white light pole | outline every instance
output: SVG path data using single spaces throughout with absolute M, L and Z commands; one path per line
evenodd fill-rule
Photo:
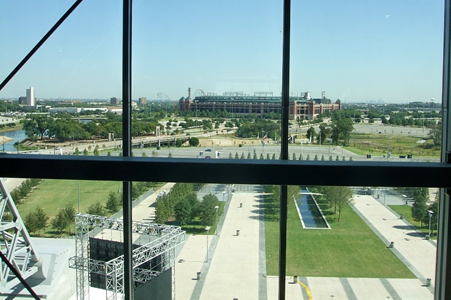
M 223 202 L 225 199 L 225 195 L 226 191 L 223 191 Z
M 215 206 L 216 214 L 216 225 L 218 225 L 218 212 L 219 206 Z
M 405 200 L 405 204 L 403 208 L 403 213 L 400 217 L 400 219 L 403 219 L 405 214 L 405 210 L 408 202 L 407 197 L 408 196 L 404 195 L 403 196 Z
M 431 222 L 432 216 L 434 213 L 433 211 L 429 210 L 428 209 L 429 219 L 429 234 L 427 238 L 428 239 L 432 238 L 431 237 Z
M 207 231 L 207 246 L 206 257 L 206 261 L 207 263 L 209 259 L 208 254 L 208 249 L 209 245 L 208 240 L 208 235 L 211 228 L 212 227 L 208 226 L 204 229 Z
M 78 213 L 80 213 L 80 180 L 78 180 Z

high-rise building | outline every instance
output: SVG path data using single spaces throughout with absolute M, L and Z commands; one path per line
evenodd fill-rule
M 120 99 L 116 97 L 112 97 L 110 100 L 110 104 L 115 105 L 119 105 L 120 101 Z
M 140 97 L 138 103 L 140 105 L 146 105 L 147 103 L 147 98 L 145 97 Z
M 20 98 L 19 96 L 18 102 L 19 100 L 19 104 L 24 105 L 28 104 L 27 103 L 27 97 L 23 96 L 21 96 Z
M 35 99 L 34 87 L 30 87 L 30 88 L 26 90 L 26 105 L 29 106 L 36 106 Z

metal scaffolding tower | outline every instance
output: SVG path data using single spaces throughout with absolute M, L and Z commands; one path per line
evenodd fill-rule
M 0 241 L 0 251 L 5 255 L 8 260 L 20 273 L 24 279 L 29 277 L 37 272 L 40 268 L 37 263 L 38 261 L 38 256 L 33 246 L 26 228 L 18 211 L 10 194 L 5 185 L 4 179 L 0 178 L 0 230 L 2 238 Z M 20 282 L 16 277 L 2 261 L 0 264 L 0 293 L 8 293 L 12 288 Z
M 121 299 L 124 291 L 123 286 L 124 256 L 122 255 L 108 261 L 102 261 L 91 259 L 89 252 L 89 238 L 100 231 L 104 229 L 121 232 L 123 228 L 123 220 L 86 214 L 76 214 L 75 221 L 76 255 L 70 259 L 70 267 L 76 269 L 77 277 L 77 299 L 82 300 L 89 299 L 90 274 L 99 274 L 105 276 L 105 281 L 106 299 Z M 164 225 L 146 222 L 133 222 L 132 233 L 147 236 L 152 236 L 154 239 L 134 249 L 132 255 L 135 285 L 146 283 L 160 274 L 174 266 L 175 262 L 175 247 L 185 241 L 185 232 L 180 227 Z M 157 271 L 151 269 L 143 268 L 142 265 L 159 256 L 161 257 L 160 269 Z

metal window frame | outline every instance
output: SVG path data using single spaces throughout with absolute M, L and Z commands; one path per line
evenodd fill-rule
M 311 185 L 421 187 L 432 187 L 449 188 L 451 175 L 450 155 L 451 151 L 451 131 L 443 130 L 442 163 L 337 162 L 325 161 L 288 161 L 288 138 L 283 138 L 287 133 L 288 124 L 289 66 L 289 57 L 291 0 L 283 0 L 283 26 L 284 30 L 283 45 L 282 80 L 282 126 L 281 161 L 214 160 L 146 158 L 131 157 L 131 90 L 132 0 L 123 0 L 123 66 L 122 71 L 123 99 L 124 105 L 123 110 L 124 150 L 123 157 L 97 157 L 10 155 L 2 155 L 0 159 L 1 177 L 97 180 L 124 181 L 124 222 L 131 223 L 131 181 L 235 183 L 273 184 L 282 186 L 281 223 L 279 274 L 285 274 L 286 255 L 286 231 L 287 210 L 286 201 L 286 186 L 302 184 Z M 449 190 L 441 190 L 439 234 L 437 253 L 436 299 L 451 299 L 451 273 L 449 215 L 451 209 L 449 203 Z M 450 37 L 451 27 L 451 0 L 445 0 L 444 48 L 443 69 L 443 128 L 450 129 L 451 115 L 449 109 L 451 101 L 450 59 L 451 55 Z M 131 226 L 124 226 L 125 247 L 125 255 L 127 259 L 125 266 L 125 299 L 133 299 L 133 274 L 131 267 Z M 279 280 L 279 299 L 285 299 L 285 279 L 282 275 L 283 280 Z

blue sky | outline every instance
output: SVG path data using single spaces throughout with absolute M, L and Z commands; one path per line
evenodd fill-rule
M 443 1 L 435 0 L 326 1 L 318 0 L 301 0 L 292 3 L 291 90 L 293 94 L 309 91 L 313 97 L 320 97 L 323 90 L 332 100 L 341 99 L 346 102 L 381 100 L 387 102 L 429 101 L 433 97 L 437 103 L 441 98 L 441 84 L 443 40 Z M 281 87 L 282 33 L 282 1 L 266 0 L 223 0 L 161 1 L 135 0 L 133 22 L 133 99 L 144 96 L 150 99 L 157 99 L 157 93 L 166 93 L 172 101 L 186 95 L 189 86 L 194 93 L 198 89 L 219 94 L 231 91 L 240 91 L 251 94 L 262 91 L 280 94 Z M 27 87 L 34 86 L 37 98 L 107 99 L 114 96 L 121 97 L 121 45 L 122 1 L 85 0 L 0 93 L 0 98 L 14 98 L 24 95 Z M 74 2 L 66 0 L 21 1 L 5 0 L 0 2 L 0 81 L 4 79 L 17 64 Z

